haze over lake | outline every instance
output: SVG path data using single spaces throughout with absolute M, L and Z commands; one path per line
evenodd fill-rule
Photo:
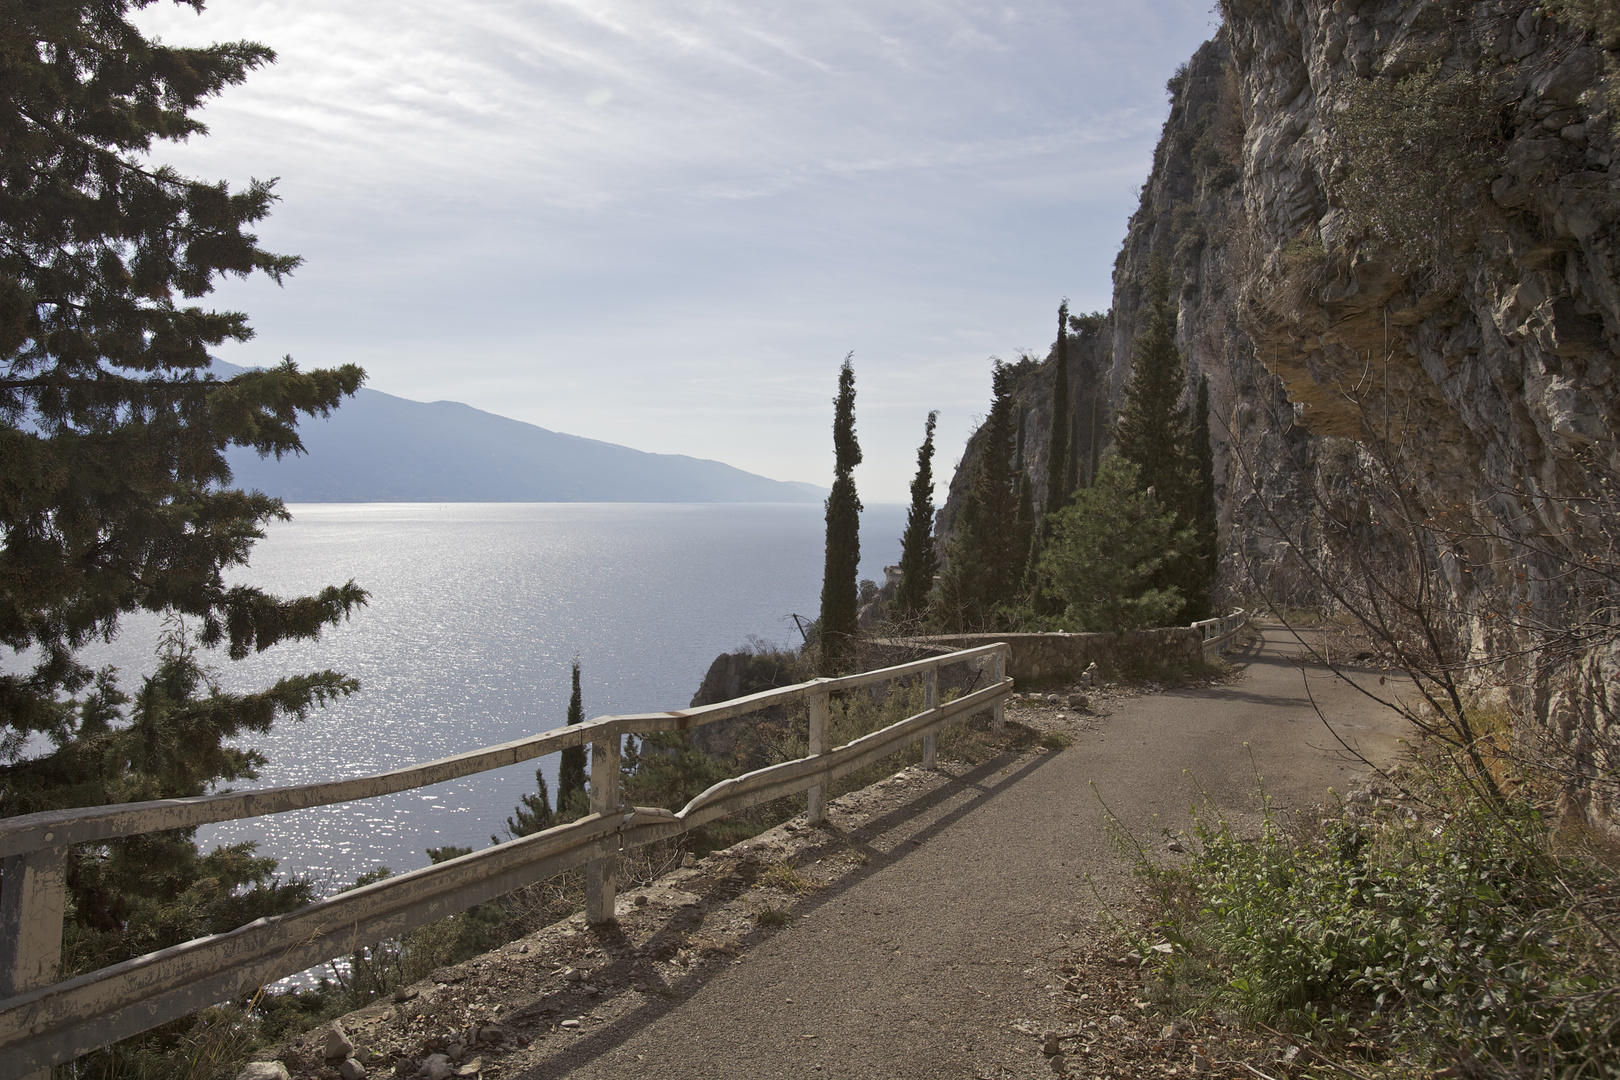
M 824 523 L 818 504 L 451 504 L 306 504 L 290 506 L 294 521 L 272 525 L 242 578 L 285 596 L 353 578 L 372 593 L 369 607 L 318 642 L 286 645 L 236 664 L 219 658 L 218 678 L 226 689 L 261 688 L 278 676 L 330 667 L 361 679 L 361 693 L 250 741 L 270 758 L 259 780 L 237 788 L 316 782 L 382 771 L 547 730 L 565 721 L 571 659 L 582 659 L 585 716 L 685 707 L 714 656 L 756 638 L 775 644 L 800 640 L 789 614 L 814 617 L 819 607 Z M 484 846 L 533 783 L 534 762 L 398 795 L 208 827 L 198 833 L 202 845 L 252 839 L 286 871 L 313 874 L 321 884 L 342 883 L 379 864 L 400 871 L 427 864 L 424 848 L 446 844 Z M 862 577 L 881 580 L 883 565 L 897 563 L 906 507 L 875 504 L 862 515 Z M 157 621 L 135 618 L 116 643 L 86 651 L 87 663 L 148 671 Z M 544 761 L 553 788 L 556 755 Z

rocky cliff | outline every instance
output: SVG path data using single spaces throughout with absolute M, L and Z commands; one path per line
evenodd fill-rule
M 1332 600 L 1307 564 L 1358 557 L 1341 546 L 1346 528 L 1361 520 L 1368 552 L 1391 542 L 1391 521 L 1368 507 L 1366 492 L 1377 479 L 1413 528 L 1428 528 L 1424 588 L 1469 656 L 1508 658 L 1468 674 L 1512 705 L 1525 737 L 1552 741 L 1570 753 L 1569 807 L 1613 825 L 1616 727 L 1599 691 L 1620 666 L 1608 631 L 1620 462 L 1613 436 L 1620 396 L 1614 368 L 1620 339 L 1620 283 L 1616 276 L 1620 183 L 1611 122 L 1620 101 L 1620 13 L 1599 0 L 1227 0 L 1224 27 L 1170 80 L 1171 110 L 1116 268 L 1107 357 L 1107 397 L 1116 410 L 1125 388 L 1148 264 L 1161 260 L 1180 289 L 1179 339 L 1188 357 L 1189 379 L 1210 375 L 1225 588 L 1233 598 L 1263 592 L 1281 602 Z M 1543 648 L 1571 618 L 1583 624 L 1584 651 Z

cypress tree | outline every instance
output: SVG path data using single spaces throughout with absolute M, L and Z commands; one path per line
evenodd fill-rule
M 1170 296 L 1168 276 L 1162 267 L 1155 267 L 1149 281 L 1149 300 L 1142 328 L 1137 336 L 1132 361 L 1132 371 L 1123 406 L 1114 428 L 1114 442 L 1122 458 L 1136 465 L 1141 489 L 1154 488 L 1163 504 L 1180 509 L 1186 488 L 1185 451 L 1190 433 L 1186 407 L 1181 404 L 1186 382 L 1184 361 L 1175 341 L 1176 311 Z
M 1027 409 L 1020 404 L 1018 408 L 1018 419 L 1015 444 L 1014 465 L 1015 474 L 1022 475 L 1026 470 L 1024 451 L 1026 438 L 1027 420 Z
M 556 804 L 556 815 L 564 820 L 574 820 L 590 812 L 586 791 L 587 751 L 584 746 L 568 747 L 561 752 L 560 758 Z M 580 660 L 576 657 L 573 662 L 571 671 L 572 687 L 566 722 L 570 726 L 582 723 L 584 719 L 582 703 Z
M 1079 448 L 1079 420 L 1077 416 L 1071 418 L 1071 432 L 1069 442 L 1069 452 L 1066 473 L 1066 482 L 1070 488 L 1067 498 L 1072 499 L 1073 491 L 1081 486 L 1080 481 Z
M 851 353 L 845 359 L 840 369 L 833 428 L 835 456 L 835 480 L 826 503 L 826 532 L 824 570 L 818 643 L 819 669 L 825 676 L 842 672 L 853 657 L 858 628 L 859 515 L 862 509 L 853 478 L 853 469 L 862 459 L 854 422 L 855 387 Z
M 1016 465 L 1018 454 L 1011 367 L 997 361 L 992 370 L 993 401 L 985 426 L 985 442 L 980 461 L 979 480 L 981 503 L 985 510 L 985 544 L 993 569 L 987 591 L 994 606 L 1012 605 L 1023 576 L 1026 548 L 1017 535 L 1018 502 Z
M 1009 543 L 1015 555 L 1015 562 L 1011 577 L 1015 588 L 1021 591 L 1027 591 L 1028 574 L 1033 559 L 1038 558 L 1039 551 L 1036 543 L 1038 535 L 1035 525 L 1033 501 L 1033 486 L 1027 473 L 1019 472 L 1015 481 L 1015 512 L 1014 525 Z
M 1013 470 L 1015 489 L 1015 512 L 1013 536 L 1009 542 L 1017 556 L 1017 568 L 1013 576 L 1014 588 L 1024 588 L 1028 570 L 1038 553 L 1033 547 L 1036 535 L 1033 501 L 1033 486 L 1029 476 L 1024 451 L 1026 432 L 1027 411 L 1020 405 Z
M 1092 399 L 1090 438 L 1090 457 L 1087 483 L 1087 487 L 1095 485 L 1099 471 L 1103 423 L 1100 390 L 1095 390 Z
M 1193 620 L 1208 618 L 1213 612 L 1213 594 L 1217 576 L 1218 554 L 1218 521 L 1215 488 L 1213 454 L 1209 424 L 1209 386 L 1207 376 L 1200 375 L 1192 418 L 1188 470 L 1192 480 L 1189 515 L 1194 537 L 1189 552 L 1190 564 L 1184 587 L 1188 601 L 1188 617 Z
M 902 538 L 901 577 L 895 593 L 894 609 L 901 618 L 915 618 L 924 612 L 938 569 L 938 558 L 934 538 L 935 507 L 933 500 L 934 483 L 931 465 L 938 412 L 932 410 L 927 416 L 924 442 L 918 449 L 917 469 L 911 488 L 911 501 L 906 528 Z
M 1054 351 L 1055 361 L 1048 446 L 1046 454 L 1047 496 L 1044 512 L 1050 515 L 1065 506 L 1074 487 L 1073 478 L 1069 473 L 1070 453 L 1070 416 L 1068 358 L 1068 309 L 1066 299 L 1060 303 L 1058 318 L 1058 335 Z
M 995 629 L 1007 625 L 1021 598 L 1028 548 L 1018 532 L 1018 496 L 1014 471 L 1016 432 L 1010 368 L 996 360 L 993 370 L 993 404 L 979 434 L 979 455 L 973 469 L 971 485 L 960 512 L 942 576 L 936 623 L 943 628 L 959 632 Z

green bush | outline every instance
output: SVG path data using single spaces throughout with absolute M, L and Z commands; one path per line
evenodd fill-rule
M 1611 51 L 1620 50 L 1620 9 L 1609 0 L 1548 0 L 1545 6 L 1550 15 L 1594 36 L 1598 44 Z
M 1354 1049 L 1387 1059 L 1460 1065 L 1466 1074 L 1575 1077 L 1620 1076 L 1620 950 L 1615 950 L 1616 875 L 1597 861 L 1556 854 L 1545 821 L 1524 801 L 1494 807 L 1444 776 L 1428 790 L 1422 814 L 1398 809 L 1364 821 L 1338 817 L 1310 827 L 1287 826 L 1267 809 L 1258 837 L 1242 838 L 1226 818 L 1208 809 L 1193 813 L 1194 852 L 1180 864 L 1159 864 L 1142 855 L 1138 868 L 1156 887 L 1161 912 L 1143 954 L 1157 967 L 1166 1000 L 1237 1009 L 1251 1020 L 1315 1039 L 1329 1054 Z
M 1443 75 L 1436 65 L 1396 81 L 1377 78 L 1353 82 L 1340 107 L 1329 115 L 1334 141 L 1347 167 L 1336 189 L 1354 231 L 1365 233 L 1394 249 L 1394 263 L 1401 271 L 1450 271 L 1457 257 L 1473 248 L 1478 236 L 1478 207 L 1497 171 L 1504 143 L 1496 114 L 1494 79 L 1478 73 Z

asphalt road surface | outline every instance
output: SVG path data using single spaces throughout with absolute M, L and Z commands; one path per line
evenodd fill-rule
M 768 936 L 672 1007 L 608 1039 L 588 1039 L 544 1065 L 513 1075 L 528 1080 L 565 1076 L 577 1078 L 957 1077 L 1039 1075 L 1045 1065 L 1028 1036 L 1009 1033 L 1009 1025 L 1047 995 L 1042 962 L 1080 934 L 1093 933 L 1106 908 L 1126 909 L 1133 898 L 1130 872 L 1104 827 L 1104 802 L 1138 839 L 1158 849 L 1160 828 L 1184 828 L 1190 803 L 1204 792 L 1244 829 L 1256 818 L 1257 772 L 1277 809 L 1309 809 L 1368 767 L 1342 751 L 1311 699 L 1343 737 L 1376 763 L 1392 760 L 1401 731 L 1395 719 L 1331 673 L 1296 663 L 1298 647 L 1281 627 L 1265 627 L 1265 642 L 1231 658 L 1242 674 L 1230 683 L 1131 697 L 1068 748 L 982 769 L 936 791 L 857 839 L 882 856 L 847 883 L 818 895 L 791 929 Z M 1374 686 L 1376 671 L 1353 676 Z

